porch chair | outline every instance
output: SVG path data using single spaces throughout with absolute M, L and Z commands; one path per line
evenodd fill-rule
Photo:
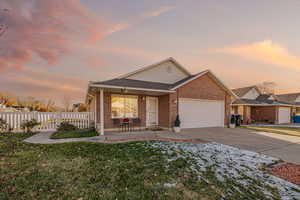
M 125 118 L 123 119 L 121 125 L 122 123 L 122 128 L 125 128 L 125 132 L 126 131 L 126 127 L 129 132 L 130 130 L 130 119 L 129 118 Z

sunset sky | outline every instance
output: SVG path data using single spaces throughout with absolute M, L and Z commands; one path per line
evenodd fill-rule
M 0 23 L 8 28 L 0 38 L 0 91 L 7 91 L 22 96 L 34 96 L 41 99 L 49 98 L 59 101 L 66 95 L 73 96 L 74 103 L 84 100 L 88 81 L 105 80 L 137 69 L 144 66 L 155 63 L 171 56 L 193 73 L 210 69 L 231 88 L 242 87 L 266 81 L 273 81 L 277 83 L 277 92 L 300 92 L 300 0 L 253 0 L 249 1 L 233 0 L 119 0 L 21 0 L 0 0 Z

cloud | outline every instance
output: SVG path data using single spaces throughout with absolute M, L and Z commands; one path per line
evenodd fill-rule
M 132 25 L 128 24 L 124 23 L 125 24 L 118 24 L 114 25 L 107 30 L 109 31 L 106 31 L 105 35 L 109 35 L 115 33 L 115 32 L 119 32 L 123 30 L 127 29 Z
M 291 54 L 288 49 L 280 45 L 275 43 L 270 40 L 263 40 L 265 41 L 257 42 L 252 44 L 236 45 L 218 49 L 215 51 L 219 52 L 239 56 L 245 58 L 254 60 L 276 65 L 285 68 L 290 68 L 298 70 L 300 70 L 300 58 L 297 57 Z
M 106 37 L 107 36 L 111 34 L 125 30 L 133 26 L 135 26 L 142 23 L 146 20 L 152 18 L 157 17 L 165 13 L 169 12 L 174 9 L 175 9 L 175 6 L 163 6 L 149 12 L 147 12 L 136 18 L 130 23 L 122 23 L 116 24 L 110 27 L 105 33 Z
M 25 66 L 17 72 L 8 72 L 7 76 L 3 76 L 0 80 L 0 85 L 5 85 L 4 90 L 11 91 L 19 96 L 34 96 L 40 99 L 50 99 L 55 100 L 58 104 L 62 100 L 65 95 L 71 96 L 74 102 L 81 102 L 84 100 L 84 96 L 88 81 L 82 79 L 60 74 L 47 72 L 34 68 Z
M 155 10 L 152 11 L 145 14 L 146 19 L 147 18 L 152 17 L 157 17 L 174 9 L 175 9 L 175 6 L 162 6 L 164 7 L 160 7 Z
M 24 65 L 31 62 L 36 56 L 50 64 L 55 64 L 59 62 L 62 57 L 72 52 L 74 43 L 91 44 L 100 39 L 104 36 L 104 32 L 106 25 L 102 23 L 100 18 L 93 13 L 78 0 L 53 0 L 49 1 L 31 0 L 26 1 L 12 0 L 2 0 L 0 3 L 0 9 L 8 9 L 10 12 L 0 12 L 1 23 L 8 27 L 5 33 L 0 39 L 1 46 L 0 53 L 0 70 L 18 70 Z

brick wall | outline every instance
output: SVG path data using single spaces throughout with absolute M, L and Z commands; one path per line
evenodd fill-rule
M 226 93 L 216 82 L 209 74 L 206 74 L 202 76 L 179 88 L 178 87 L 179 98 L 190 98 L 199 99 L 218 100 L 225 100 L 225 97 Z
M 104 123 L 105 129 L 118 128 L 118 126 L 115 126 L 113 123 L 111 116 L 111 94 L 113 93 L 105 92 L 104 93 Z M 138 116 L 141 120 L 141 126 L 145 126 L 146 124 L 146 100 L 145 96 L 141 95 L 132 94 L 138 96 Z M 126 94 L 126 95 L 130 95 L 131 94 Z M 99 117 L 100 119 L 100 116 Z
M 277 123 L 278 115 L 277 117 L 278 109 L 276 106 L 255 106 L 251 107 L 251 119 L 255 121 L 256 122 L 262 122 Z
M 230 107 L 231 101 L 231 97 L 214 79 L 211 75 L 207 74 L 204 75 L 177 89 L 178 97 L 181 98 L 205 99 L 210 100 L 220 100 L 224 101 L 225 105 L 225 107 L 224 124 L 227 125 L 229 121 L 230 113 L 231 105 Z M 176 113 L 175 116 L 176 118 L 177 111 L 176 109 Z M 174 116 L 174 113 L 170 115 Z M 173 116 L 173 121 L 175 120 Z M 172 111 L 175 112 L 175 109 Z
M 221 100 L 225 102 L 225 111 L 224 124 L 228 124 L 230 113 L 230 109 L 231 97 L 224 89 L 220 87 L 212 77 L 208 74 L 206 74 L 177 89 L 176 93 L 172 93 L 167 95 L 159 96 L 159 122 L 160 126 L 172 128 L 178 112 L 178 105 L 177 98 L 191 98 L 198 99 L 217 100 Z M 113 124 L 111 117 L 111 93 L 107 92 L 104 92 L 104 121 L 105 129 L 116 128 Z M 138 95 L 138 107 L 139 117 L 142 123 L 141 125 L 144 126 L 146 125 L 146 96 L 142 95 Z M 98 93 L 97 96 L 97 110 L 101 109 L 100 108 L 100 98 Z M 97 121 L 100 122 L 100 112 L 97 112 Z
M 173 93 L 169 95 L 169 128 L 173 127 L 174 123 L 175 120 L 178 112 L 178 106 L 177 97 L 177 93 Z
M 169 95 L 162 95 L 164 96 L 159 96 L 159 106 L 158 111 L 159 109 L 159 115 L 158 117 L 159 121 L 159 125 L 162 127 L 166 127 L 166 128 L 170 127 L 169 122 L 170 118 L 169 113 L 170 106 L 169 108 Z

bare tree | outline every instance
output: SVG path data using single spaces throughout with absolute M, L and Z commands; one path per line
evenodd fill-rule
M 55 104 L 55 103 L 52 99 L 48 99 L 46 103 L 46 110 L 48 111 L 52 110 L 50 109 L 53 108 Z
M 5 95 L 1 96 L 0 97 L 0 104 L 5 105 L 7 105 L 9 101 L 9 97 L 7 96 L 3 96 Z
M 266 81 L 266 82 L 261 83 L 257 85 L 257 86 L 263 95 L 264 94 L 273 94 L 275 93 L 275 89 L 277 85 L 275 82 L 271 82 L 270 80 L 270 82 Z
M 4 34 L 7 30 L 8 29 L 8 25 L 5 24 L 5 21 L 3 16 L 1 19 L 0 17 L 0 37 L 4 35 Z M 1 9 L 0 12 L 5 14 L 2 15 L 4 16 L 9 13 L 9 10 L 7 9 Z
M 65 95 L 63 98 L 62 102 L 64 107 L 64 110 L 67 112 L 70 110 L 71 100 L 70 96 Z

